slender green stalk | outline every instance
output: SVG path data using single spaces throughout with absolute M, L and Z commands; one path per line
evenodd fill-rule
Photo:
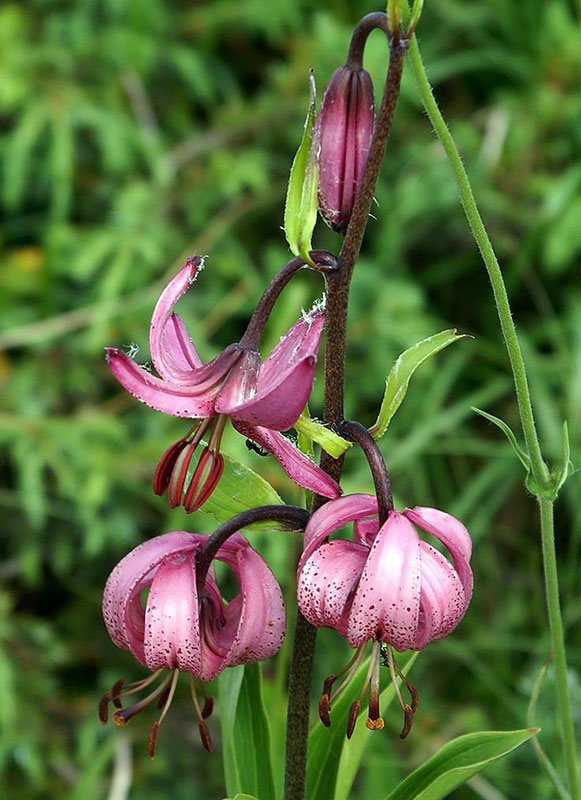
M 479 248 L 489 276 L 502 331 L 513 374 L 520 418 L 527 449 L 531 462 L 531 470 L 540 507 L 542 544 L 547 604 L 555 666 L 559 711 L 572 800 L 581 800 L 581 791 L 575 749 L 575 736 L 567 676 L 567 665 L 559 596 L 558 576 L 555 551 L 553 516 L 554 502 L 542 494 L 549 489 L 549 471 L 543 458 L 536 429 L 524 361 L 511 312 L 506 288 L 500 267 L 477 207 L 470 183 L 454 141 L 436 102 L 424 68 L 417 41 L 414 36 L 410 45 L 409 56 L 424 106 L 438 138 L 441 142 L 455 174 L 461 201 L 472 232 Z

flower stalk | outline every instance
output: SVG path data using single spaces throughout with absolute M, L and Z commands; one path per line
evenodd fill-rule
M 409 43 L 396 34 L 390 38 L 389 64 L 383 96 L 377 118 L 364 172 L 338 260 L 338 270 L 327 275 L 327 326 L 326 333 L 324 422 L 337 432 L 344 416 L 344 392 L 347 314 L 351 279 L 368 221 L 376 185 L 399 95 L 405 54 Z M 285 800 L 304 800 L 311 675 L 317 630 L 298 612 L 295 630 L 289 677 L 285 780 Z M 376 28 L 383 30 L 389 38 L 386 15 L 377 13 L 364 17 L 355 29 L 349 53 L 357 57 L 371 31 Z M 323 452 L 319 466 L 335 481 L 340 479 L 344 457 L 336 459 Z M 312 511 L 318 509 L 326 500 L 315 495 Z
M 581 800 L 581 785 L 579 777 L 571 699 L 568 686 L 566 653 L 560 601 L 554 530 L 554 500 L 549 495 L 552 491 L 549 470 L 543 457 L 536 427 L 524 359 L 512 315 L 507 290 L 499 263 L 479 212 L 469 180 L 456 145 L 436 102 L 422 60 L 417 40 L 412 37 L 409 56 L 424 107 L 437 136 L 443 146 L 456 178 L 460 199 L 473 235 L 482 256 L 490 281 L 501 328 L 512 371 L 520 419 L 528 455 L 530 459 L 532 483 L 539 505 L 546 599 L 555 664 L 555 673 L 558 701 L 558 718 L 562 732 L 564 751 L 572 800 Z

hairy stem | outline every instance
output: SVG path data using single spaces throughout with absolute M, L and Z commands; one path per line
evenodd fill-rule
M 307 268 L 326 273 L 331 272 L 337 268 L 336 258 L 326 251 L 311 251 L 310 255 L 314 266 L 307 265 L 303 258 L 297 257 L 290 260 L 277 274 L 263 293 L 252 315 L 245 332 L 240 342 L 240 346 L 252 349 L 257 349 L 264 329 L 276 302 L 280 294 L 293 277 L 300 271 Z
M 407 42 L 398 38 L 391 41 L 388 74 L 364 173 L 338 261 L 338 270 L 327 275 L 327 341 L 325 359 L 325 423 L 337 431 L 343 420 L 346 330 L 350 282 L 368 221 L 376 184 L 399 94 Z M 298 612 L 289 675 L 289 693 L 287 725 L 285 783 L 285 800 L 304 800 L 310 700 L 311 673 L 317 632 Z M 356 44 L 349 50 L 356 52 L 374 26 L 387 31 L 385 14 L 376 14 L 364 19 L 355 30 Z M 338 482 L 341 476 L 343 458 L 335 459 L 323 452 L 321 458 L 321 467 Z M 326 503 L 324 498 L 315 496 L 312 511 Z
M 384 458 L 378 446 L 373 437 L 365 426 L 358 422 L 349 420 L 342 423 L 340 427 L 340 433 L 349 440 L 357 443 L 363 451 L 368 462 L 373 478 L 378 505 L 379 526 L 381 527 L 387 519 L 389 512 L 393 510 L 393 498 L 390 480 Z
M 549 486 L 549 471 L 543 458 L 536 428 L 523 355 L 519 343 L 501 270 L 475 201 L 471 186 L 455 143 L 438 107 L 426 74 L 415 36 L 411 43 L 409 56 L 425 109 L 453 169 L 463 207 L 489 276 L 500 323 L 513 374 L 520 419 L 527 449 L 531 462 L 531 472 L 538 495 L 541 518 L 541 530 L 547 604 L 553 650 L 555 655 L 555 670 L 558 700 L 559 722 L 562 732 L 572 800 L 581 800 L 581 789 L 575 750 L 575 735 L 570 696 L 567 679 L 567 666 L 560 606 L 558 576 L 555 553 L 553 514 L 553 502 L 542 495 Z
M 238 514 L 221 525 L 210 535 L 196 560 L 197 584 L 199 596 L 203 591 L 208 569 L 221 546 L 234 534 L 243 528 L 261 521 L 277 521 L 282 522 L 289 526 L 290 531 L 304 530 L 310 517 L 310 513 L 305 509 L 299 507 L 284 505 L 271 505 L 253 508 Z

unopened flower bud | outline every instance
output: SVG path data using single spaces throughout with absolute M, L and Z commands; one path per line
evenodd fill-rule
M 325 92 L 318 121 L 320 138 L 318 202 L 321 214 L 329 226 L 339 233 L 345 233 L 350 219 L 368 156 L 374 125 L 374 99 L 372 82 L 369 73 L 363 69 L 356 70 L 343 66 L 335 71 Z

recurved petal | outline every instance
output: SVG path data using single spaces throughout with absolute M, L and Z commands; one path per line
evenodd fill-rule
M 144 623 L 144 610 L 141 604 L 140 591 L 150 584 L 160 563 L 166 558 L 179 553 L 187 553 L 196 548 L 203 537 L 181 531 L 175 531 L 151 539 L 138 546 L 122 559 L 109 576 L 104 590 L 102 607 L 104 620 L 110 637 L 118 647 L 131 651 L 140 662 L 145 664 L 143 649 Z
M 144 651 L 146 666 L 151 670 L 163 668 L 187 670 L 199 675 L 202 665 L 198 600 L 196 585 L 195 562 L 194 552 L 167 557 L 159 567 L 153 579 L 147 601 L 145 617 Z
M 452 632 L 464 615 L 468 605 L 462 584 L 456 571 L 443 555 L 425 542 L 420 542 L 421 562 L 421 582 L 420 613 L 417 634 L 411 649 L 422 649 L 430 642 L 443 637 Z
M 407 509 L 402 513 L 421 529 L 434 536 L 442 542 L 449 551 L 463 586 L 468 603 L 472 595 L 473 579 L 470 563 L 472 544 L 469 532 L 462 523 L 450 514 L 436 509 L 425 507 L 416 507 L 412 509 Z
M 122 351 L 114 348 L 106 348 L 106 357 L 112 374 L 125 389 L 144 404 L 161 412 L 175 416 L 189 418 L 206 418 L 214 415 L 214 400 L 227 373 L 240 356 L 240 351 L 234 346 L 223 351 L 218 357 L 195 372 L 189 385 L 178 384 L 155 377 L 144 368 L 138 365 Z
M 387 521 L 379 531 L 370 552 L 354 598 L 348 623 L 348 641 L 353 648 L 371 639 L 379 637 L 400 651 L 408 649 L 413 645 L 417 631 L 420 600 L 420 539 L 412 524 L 403 515 L 392 511 Z
M 201 366 L 201 361 L 180 318 L 172 313 L 175 305 L 193 283 L 203 265 L 203 258 L 196 256 L 188 259 L 183 267 L 164 289 L 158 300 L 152 316 L 150 331 L 150 351 L 153 364 L 161 377 L 171 381 Z
M 217 558 L 230 566 L 235 574 L 240 587 L 239 594 L 225 606 L 223 611 L 225 620 L 220 626 L 215 626 L 206 639 L 214 642 L 214 650 L 226 653 L 221 661 L 215 657 L 207 658 L 207 644 L 204 649 L 202 679 L 211 680 L 220 671 L 229 666 L 268 659 L 279 650 L 285 635 L 285 613 L 281 590 L 273 574 L 261 556 L 251 548 L 246 540 L 241 537 L 237 545 L 219 549 Z
M 369 550 L 365 547 L 349 541 L 339 540 L 323 544 L 315 550 L 298 571 L 297 596 L 300 611 L 310 623 L 318 627 L 331 627 L 345 635 L 342 624 L 349 610 L 354 590 L 360 578 Z
M 377 501 L 375 496 L 362 494 L 355 494 L 342 497 L 324 505 L 314 513 L 309 521 L 305 531 L 303 552 L 299 564 L 299 571 L 313 552 L 327 537 L 347 523 L 354 522 L 377 513 Z M 357 544 L 363 544 L 360 540 Z
M 288 476 L 299 486 L 328 498 L 335 498 L 341 495 L 341 487 L 312 461 L 298 450 L 283 434 L 261 426 L 252 426 L 238 420 L 233 420 L 234 428 L 243 435 L 252 440 L 275 456 Z
M 221 392 L 216 402 L 216 409 L 220 412 L 249 423 L 266 427 L 275 430 L 286 430 L 293 426 L 307 403 L 312 387 L 315 363 L 324 322 L 324 315 L 322 311 L 314 311 L 299 320 L 281 341 L 261 367 L 253 396 L 243 402 L 238 402 L 237 398 Z

